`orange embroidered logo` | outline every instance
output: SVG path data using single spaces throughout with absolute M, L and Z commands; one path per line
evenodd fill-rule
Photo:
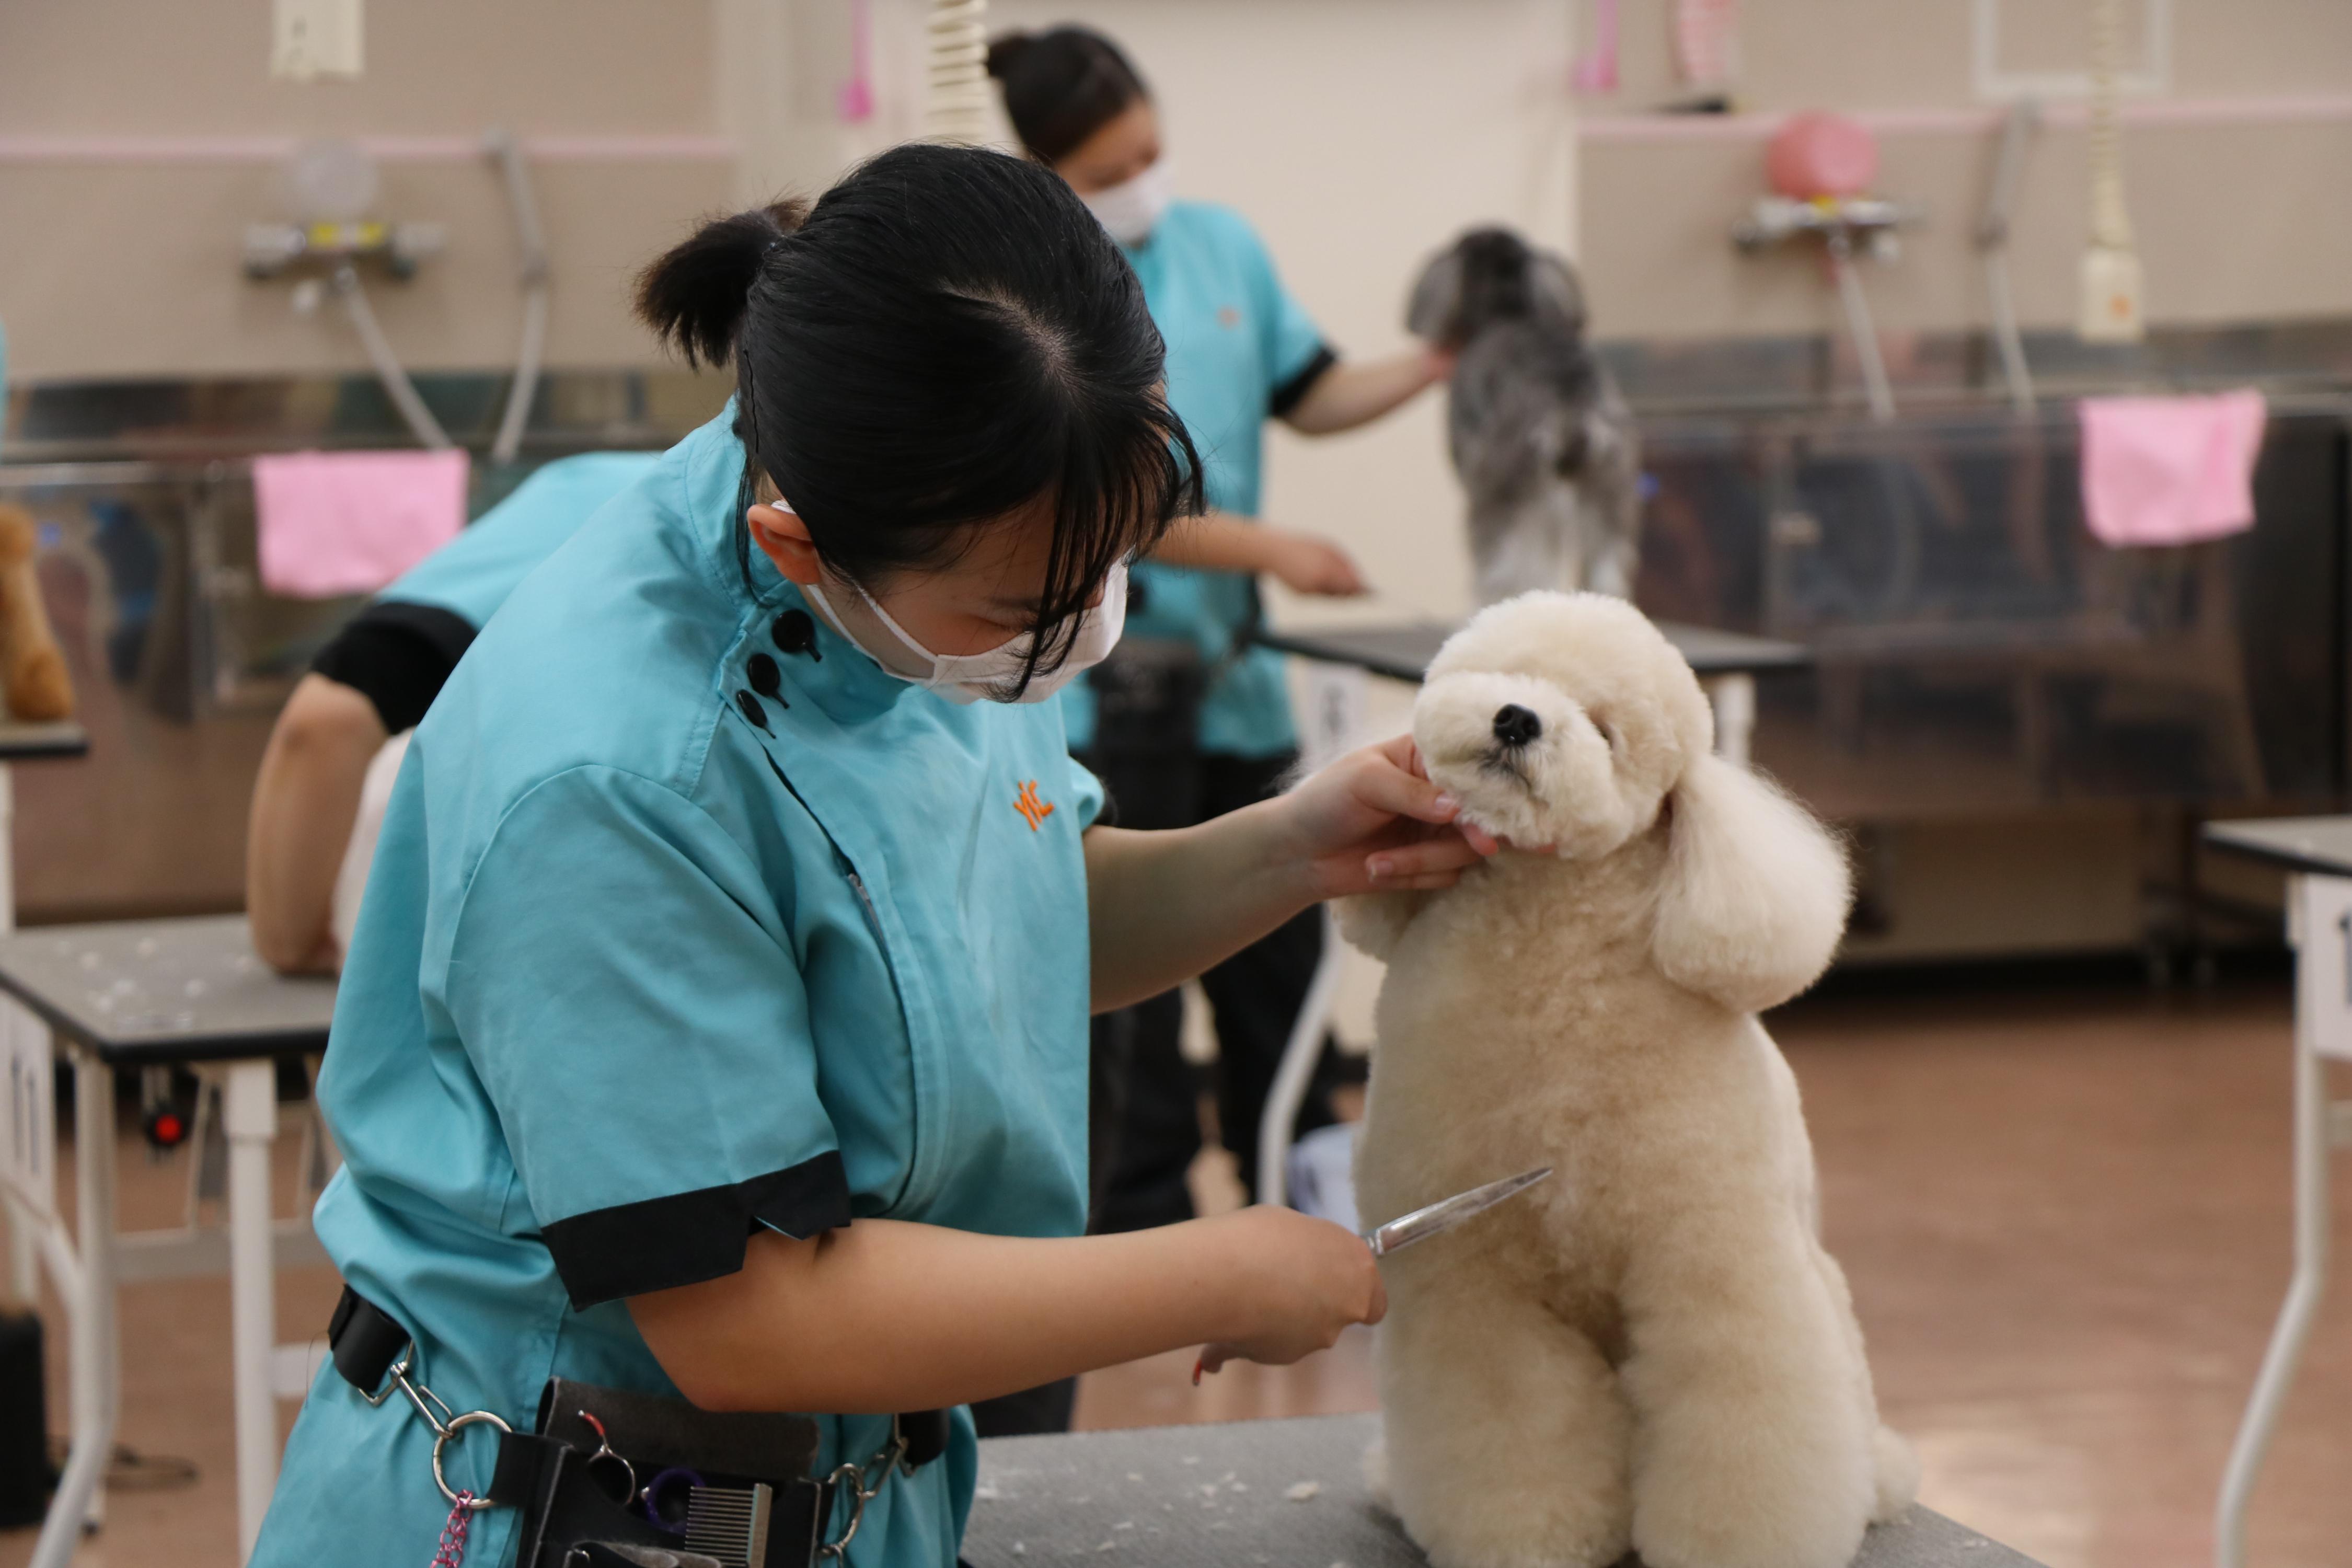
M 1042 801 L 1038 796 L 1036 781 L 1033 780 L 1023 784 L 1014 804 L 1014 808 L 1028 823 L 1033 832 L 1040 830 L 1042 822 L 1056 809 L 1053 804 Z

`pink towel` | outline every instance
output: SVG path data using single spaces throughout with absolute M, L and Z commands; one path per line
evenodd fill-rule
M 2083 493 L 2086 522 L 2096 538 L 2111 546 L 2175 545 L 2226 536 L 2251 527 L 2254 518 L 2250 481 L 2263 439 L 2267 410 L 2261 392 L 2250 389 L 2212 395 L 2083 399 L 2080 403 Z
M 463 450 L 303 453 L 254 458 L 260 570 L 265 586 L 272 593 L 297 597 L 330 597 L 374 593 L 458 533 L 466 521 L 469 458 Z

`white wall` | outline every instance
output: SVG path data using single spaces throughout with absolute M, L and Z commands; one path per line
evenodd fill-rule
M 291 84 L 268 78 L 270 0 L 0 0 L 0 319 L 8 328 L 12 380 L 365 371 L 365 358 L 340 317 L 299 320 L 289 308 L 290 284 L 247 282 L 238 263 L 243 226 L 282 216 L 274 150 L 298 138 L 331 135 L 372 139 L 392 153 L 383 164 L 383 216 L 446 224 L 450 247 L 408 284 L 371 280 L 371 296 L 394 347 L 415 369 L 496 368 L 512 360 L 521 317 L 514 233 L 493 171 L 471 143 L 495 123 L 570 151 L 533 168 L 541 215 L 555 253 L 549 354 L 555 366 L 655 363 L 659 354 L 625 310 L 630 274 L 698 215 L 727 202 L 733 161 L 713 121 L 711 6 L 700 0 L 381 0 L 366 8 L 366 73 L 357 80 Z
M 1375 356 L 1409 346 L 1401 323 L 1405 292 L 1423 260 L 1466 226 L 1499 220 L 1566 248 L 1575 198 L 1566 81 L 1570 7 L 1555 0 L 992 0 L 991 30 L 1076 21 L 1101 28 L 1131 54 L 1160 101 L 1182 195 L 1234 205 L 1260 227 L 1289 286 L 1343 353 Z M 1458 494 L 1443 452 L 1439 397 L 1431 396 L 1376 427 L 1311 442 L 1276 427 L 1271 436 L 1265 510 L 1270 521 L 1332 534 L 1357 552 L 1379 594 L 1377 605 L 1307 604 L 1273 592 L 1269 613 L 1292 624 L 1338 615 L 1457 612 L 1468 605 L 1467 565 L 1459 543 Z
M 1874 310 L 1898 359 L 1904 332 L 1970 331 L 1986 321 L 1982 275 L 1971 236 L 1995 151 L 1994 107 L 1976 96 L 1970 0 L 1777 0 L 1743 8 L 1741 118 L 1666 118 L 1648 111 L 1675 97 L 1663 0 L 1625 0 L 1622 90 L 1583 103 L 1581 259 L 1608 333 L 1660 338 L 1798 334 L 1836 331 L 1836 305 L 1810 246 L 1744 258 L 1727 241 L 1732 222 L 1763 188 L 1763 141 L 1782 111 L 1830 108 L 1876 123 L 1881 156 L 1880 193 L 1924 205 L 1927 221 L 1906 233 L 1900 260 L 1864 266 Z M 2352 206 L 2335 198 L 2352 144 L 2352 6 L 2342 0 L 2173 0 L 2171 82 L 2161 95 L 2126 100 L 2122 142 L 2126 195 L 2145 268 L 2149 320 L 2159 326 L 2352 315 Z M 2087 237 L 2088 171 L 2082 108 L 2056 104 L 2025 165 L 2012 223 L 2011 270 L 2019 311 L 2028 329 L 2070 329 L 2077 305 L 2077 262 Z M 2078 72 L 2085 68 L 2087 0 L 2002 0 L 2003 68 Z

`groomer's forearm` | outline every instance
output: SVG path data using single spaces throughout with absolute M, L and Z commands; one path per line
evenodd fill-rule
M 1268 569 L 1268 548 L 1273 539 L 1265 526 L 1224 512 L 1213 510 L 1178 521 L 1150 552 L 1150 559 L 1165 564 L 1211 570 L 1253 574 Z
M 742 1270 L 717 1280 L 632 1299 L 631 1314 L 663 1368 L 690 1401 L 706 1408 L 867 1414 L 928 1409 L 990 1398 L 1111 1364 L 1252 1332 L 1244 1283 L 1231 1279 L 1232 1248 L 1215 1246 L 1214 1219 L 1108 1237 L 1039 1239 L 992 1237 L 906 1222 L 864 1220 L 804 1242 L 766 1232 L 751 1238 Z
M 1387 414 L 1444 377 L 1444 362 L 1424 348 L 1391 357 L 1358 363 L 1342 362 L 1331 366 L 1312 383 L 1304 397 L 1283 416 L 1284 423 L 1305 435 L 1328 435 L 1353 429 Z
M 1315 900 L 1314 889 L 1279 837 L 1282 818 L 1277 802 L 1264 802 L 1185 829 L 1149 833 L 1097 826 L 1086 835 L 1094 1010 L 1101 1013 L 1142 1000 L 1203 972 L 1274 929 Z
M 283 973 L 333 972 L 341 961 L 331 931 L 335 882 L 356 820 L 367 769 L 387 736 L 371 701 L 355 689 L 312 673 L 299 682 L 272 732 L 257 775 L 249 816 L 246 898 L 255 948 L 266 963 Z

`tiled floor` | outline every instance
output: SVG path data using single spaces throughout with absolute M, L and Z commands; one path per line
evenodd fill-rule
M 1922 1448 L 1928 1501 L 2060 1568 L 2186 1568 L 2210 1561 L 2210 1510 L 2221 1462 L 2284 1283 L 2287 1254 L 2286 1008 L 2283 986 L 2259 986 L 2158 1004 L 2129 989 L 1837 999 L 1803 1005 L 1776 1025 L 1804 1085 L 1824 1176 L 1830 1237 L 1853 1277 L 1887 1413 Z M 83 1564 L 228 1564 L 233 1537 L 226 1372 L 226 1287 L 209 1281 L 126 1290 L 126 1441 L 142 1451 L 194 1457 L 204 1472 L 193 1489 L 115 1496 L 110 1526 L 84 1550 Z M 2257 1503 L 2251 1554 L 2264 1568 L 2319 1568 L 2352 1559 L 2352 1281 L 2330 1300 Z M 1103 1373 L 1086 1381 L 1078 1417 L 1088 1427 L 1370 1408 L 1368 1342 L 1352 1338 L 1336 1352 L 1286 1372 L 1235 1366 L 1194 1392 L 1182 1354 Z M 125 1156 L 124 1222 L 163 1223 L 176 1210 L 176 1168 L 152 1169 L 135 1149 Z M 278 1307 L 288 1325 L 322 1322 L 335 1287 L 323 1269 L 285 1275 Z M 0 1568 L 23 1563 L 31 1534 L 0 1535 Z

